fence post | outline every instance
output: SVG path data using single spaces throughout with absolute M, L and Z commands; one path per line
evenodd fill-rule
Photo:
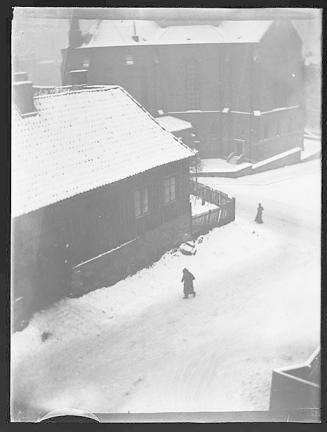
M 190 226 L 190 233 L 192 239 L 193 236 L 193 224 L 192 209 L 192 205 L 190 201 L 189 203 L 189 210 Z
M 233 217 L 232 221 L 236 220 L 235 219 L 236 213 L 236 200 L 234 196 L 232 199 L 232 205 Z

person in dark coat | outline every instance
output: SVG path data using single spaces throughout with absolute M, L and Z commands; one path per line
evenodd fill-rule
M 257 213 L 255 218 L 255 222 L 262 224 L 263 222 L 262 218 L 262 214 L 264 209 L 261 204 L 261 203 L 258 204 Z
M 183 271 L 183 276 L 181 282 L 185 283 L 184 284 L 184 299 L 187 299 L 189 295 L 193 295 L 194 298 L 196 294 L 194 290 L 193 284 L 193 280 L 195 280 L 195 278 L 194 276 L 188 269 L 184 268 Z

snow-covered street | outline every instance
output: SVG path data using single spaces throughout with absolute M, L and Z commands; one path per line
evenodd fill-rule
M 320 315 L 320 160 L 309 162 L 236 179 L 208 178 L 199 180 L 236 198 L 236 221 L 213 230 L 198 244 L 196 256 L 184 256 L 178 251 L 169 252 L 150 268 L 145 269 L 111 287 L 99 289 L 77 299 L 67 299 L 36 315 L 25 330 L 12 336 L 12 396 L 14 401 L 26 407 L 32 417 L 54 409 L 73 407 L 99 413 L 234 411 L 268 409 L 272 369 L 306 360 L 319 343 Z M 182 300 L 182 267 L 187 267 L 195 276 L 196 299 Z M 258 202 L 264 206 L 263 225 L 255 224 L 254 219 Z M 49 338 L 42 342 L 43 332 L 49 332 Z

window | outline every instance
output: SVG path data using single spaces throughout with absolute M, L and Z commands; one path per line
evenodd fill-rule
M 73 70 L 85 69 L 89 69 L 90 63 L 90 56 L 81 54 L 76 54 L 73 58 L 72 56 L 72 61 L 70 65 L 70 69 Z
M 134 65 L 134 61 L 132 56 L 129 54 L 128 53 L 125 57 L 125 61 L 127 66 L 132 66 Z
M 143 189 L 135 191 L 134 194 L 134 205 L 135 217 L 138 218 L 142 216 L 147 213 L 148 213 L 148 190 L 147 188 L 143 188 Z
M 268 139 L 269 137 L 269 128 L 267 123 L 265 124 L 264 125 L 264 139 Z
M 173 201 L 175 201 L 176 197 L 176 184 L 175 177 L 170 177 L 164 180 L 164 203 L 167 204 Z
M 83 61 L 82 65 L 83 69 L 89 69 L 90 63 L 90 58 L 87 56 L 83 58 Z
M 277 136 L 281 136 L 281 132 L 280 121 L 281 120 L 277 119 L 276 130 L 276 134 Z
M 273 83 L 272 86 L 272 95 L 274 106 L 275 107 L 283 107 L 287 105 L 287 96 L 289 91 L 288 87 L 285 82 L 284 82 L 280 80 L 278 81 Z
M 112 66 L 107 64 L 106 64 L 104 68 L 104 78 L 105 84 L 114 84 L 114 71 Z
M 288 125 L 288 131 L 290 134 L 293 130 L 293 119 L 291 118 L 289 118 Z
M 199 63 L 195 60 L 189 60 L 186 65 L 186 108 L 189 110 L 196 110 L 200 109 L 200 74 Z
M 212 139 L 216 139 L 218 136 L 218 125 L 217 121 L 215 121 L 211 124 L 210 129 L 210 136 Z

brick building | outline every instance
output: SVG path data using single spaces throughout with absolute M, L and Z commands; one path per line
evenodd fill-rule
M 294 147 L 303 147 L 303 73 L 302 42 L 290 20 L 275 21 L 221 21 L 214 25 L 169 25 L 165 27 L 151 21 L 74 20 L 70 35 L 71 47 L 63 51 L 63 83 L 70 84 L 70 70 L 83 68 L 88 71 L 86 80 L 90 84 L 118 84 L 124 87 L 150 112 L 156 117 L 159 110 L 167 115 L 176 117 L 191 123 L 197 137 L 201 157 L 216 157 L 227 158 L 232 155 L 240 160 L 258 161 Z

